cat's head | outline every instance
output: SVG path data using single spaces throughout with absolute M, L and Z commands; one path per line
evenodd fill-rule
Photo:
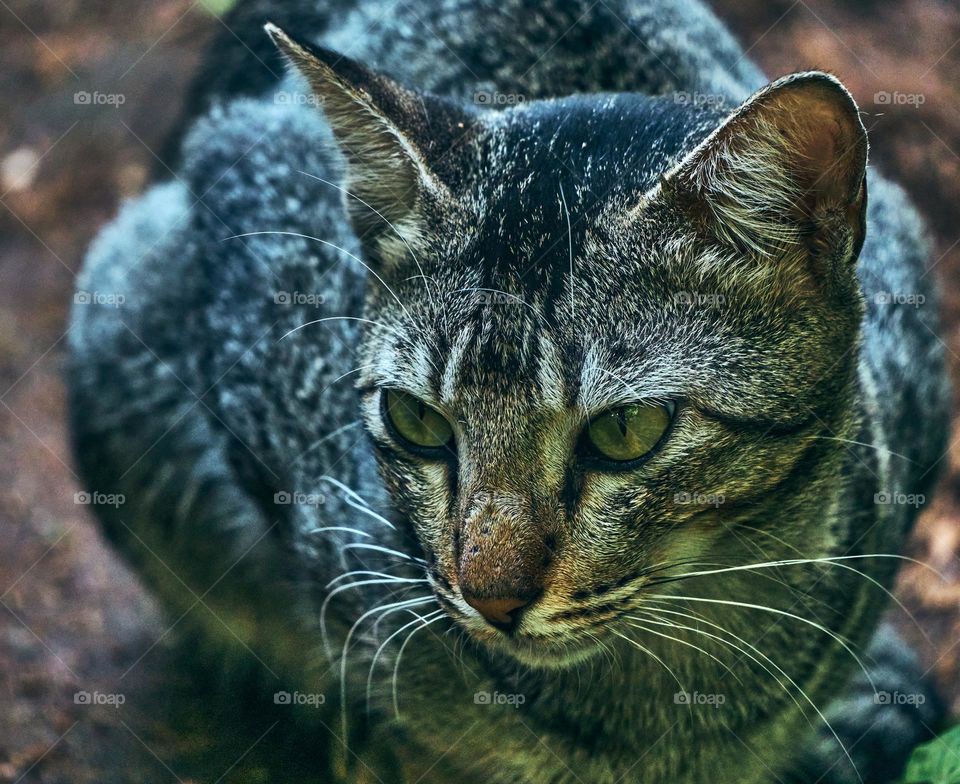
M 635 95 L 583 96 L 485 112 L 413 91 L 338 54 L 297 44 L 275 28 L 270 32 L 318 96 L 347 161 L 346 202 L 370 267 L 360 383 L 364 417 L 396 508 L 411 522 L 428 563 L 431 583 L 444 608 L 473 638 L 531 664 L 562 664 L 590 652 L 608 624 L 630 611 L 658 581 L 684 570 L 757 561 L 753 531 L 767 532 L 760 551 L 781 554 L 773 540 L 814 553 L 825 536 L 826 507 L 833 501 L 843 437 L 850 437 L 862 305 L 855 269 L 865 230 L 867 140 L 856 106 L 839 82 L 824 73 L 794 74 L 760 91 L 730 115 Z

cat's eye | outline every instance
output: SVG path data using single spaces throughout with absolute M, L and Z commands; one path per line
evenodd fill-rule
M 438 450 L 448 446 L 453 440 L 453 431 L 451 425 L 443 415 L 412 394 L 396 390 L 388 389 L 384 393 L 384 413 L 395 434 L 403 441 L 422 450 Z
M 669 427 L 672 419 L 673 407 L 657 404 L 634 404 L 608 410 L 591 420 L 586 431 L 586 440 L 591 451 L 602 458 L 619 463 L 637 460 L 651 451 L 659 442 Z

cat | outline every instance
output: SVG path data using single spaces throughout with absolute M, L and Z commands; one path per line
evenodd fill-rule
M 891 781 L 938 718 L 938 705 L 917 661 L 881 619 L 900 548 L 943 454 L 948 402 L 933 283 L 921 223 L 902 192 L 867 167 L 867 134 L 855 100 L 834 75 L 803 71 L 767 83 L 712 14 L 699 3 L 447 0 L 441 3 L 241 3 L 226 19 L 191 94 L 175 173 L 122 210 L 89 250 L 71 320 L 70 406 L 77 461 L 91 491 L 123 494 L 125 505 L 95 507 L 108 535 L 212 657 L 251 664 L 287 701 L 299 694 L 317 720 L 318 780 L 404 782 Z

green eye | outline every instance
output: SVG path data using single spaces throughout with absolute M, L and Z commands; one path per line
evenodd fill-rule
M 453 439 L 453 429 L 444 416 L 413 395 L 395 390 L 386 390 L 384 399 L 386 414 L 395 431 L 404 440 L 418 447 L 434 449 L 447 445 Z
M 592 449 L 606 459 L 619 462 L 630 461 L 641 457 L 650 451 L 659 441 L 670 425 L 672 414 L 671 409 L 665 406 L 653 404 L 648 405 L 640 404 L 612 409 L 599 415 L 590 421 L 587 430 L 587 438 Z

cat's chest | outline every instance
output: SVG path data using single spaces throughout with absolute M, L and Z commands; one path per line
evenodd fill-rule
M 718 726 L 715 733 L 694 733 L 680 719 L 654 732 L 639 731 L 631 743 L 606 743 L 601 737 L 586 745 L 570 744 L 569 739 L 531 723 L 521 722 L 494 722 L 479 729 L 475 725 L 457 726 L 457 732 L 421 737 L 401 753 L 402 781 L 426 784 L 538 784 L 660 784 L 667 781 L 677 784 L 698 784 L 713 780 L 735 780 L 744 784 L 763 781 L 764 762 L 758 757 L 749 758 L 741 745 L 737 754 L 728 741 L 731 734 Z M 718 776 L 718 771 L 730 771 L 729 776 Z
M 682 784 L 713 780 L 762 781 L 762 774 L 742 759 L 744 753 L 731 755 L 731 737 L 742 731 L 745 717 L 710 705 L 686 706 L 675 700 L 675 685 L 649 683 L 646 689 L 622 687 L 619 696 L 591 681 L 586 669 L 580 691 L 554 697 L 539 695 L 537 707 L 523 702 L 525 695 L 504 684 L 466 685 L 460 677 L 437 680 L 430 696 L 419 703 L 409 692 L 401 732 L 404 740 L 396 745 L 398 782 L 477 784 L 628 784 L 659 784 L 665 781 Z M 709 772 L 721 769 L 736 770 L 734 778 L 716 779 Z

